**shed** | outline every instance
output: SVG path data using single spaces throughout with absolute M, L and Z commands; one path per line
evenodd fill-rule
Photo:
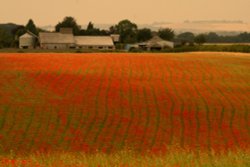
M 73 34 L 69 34 L 55 33 L 49 33 L 41 32 L 43 33 L 39 33 L 40 47 L 44 49 L 66 49 L 73 48 L 75 47 L 75 43 Z
M 118 34 L 112 34 L 110 35 L 114 43 L 120 42 L 120 35 Z
M 79 48 L 86 49 L 103 50 L 111 50 L 115 49 L 115 47 L 112 38 L 109 36 L 75 36 L 75 43 L 78 49 Z
M 32 33 L 28 31 L 28 32 L 23 35 L 19 37 L 19 48 L 22 49 L 31 49 L 35 47 L 35 43 L 36 43 L 37 36 Z

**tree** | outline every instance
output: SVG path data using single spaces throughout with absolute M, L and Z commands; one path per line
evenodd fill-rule
M 17 26 L 15 29 L 11 30 L 13 31 L 11 32 L 14 38 L 14 40 L 12 42 L 12 46 L 14 47 L 18 47 L 19 45 L 19 37 L 26 33 L 27 31 L 25 26 L 19 25 L 21 26 Z
M 152 31 L 151 30 L 147 28 L 142 28 L 144 29 L 139 29 L 137 33 L 137 40 L 140 42 L 146 41 L 152 38 Z
M 160 37 L 165 40 L 173 40 L 174 36 L 175 36 L 174 32 L 175 31 L 169 28 L 163 28 L 165 29 L 160 29 L 158 32 L 159 37 Z
M 73 34 L 75 35 L 79 35 L 80 30 L 80 26 L 78 25 L 76 21 L 73 17 L 68 16 L 64 18 L 63 21 L 58 23 L 55 27 L 56 32 L 59 32 L 60 30 L 60 28 L 72 28 L 73 30 Z
M 200 34 L 196 36 L 194 40 L 197 44 L 201 45 L 206 42 L 206 39 L 204 34 Z
M 95 28 L 93 23 L 91 22 L 90 21 L 87 27 L 86 34 L 87 35 L 106 35 L 107 33 L 103 30 L 98 29 L 100 28 Z
M 32 19 L 30 19 L 26 25 L 26 30 L 30 31 L 31 32 L 36 35 L 38 35 L 38 31 Z
M 177 40 L 178 39 L 185 43 L 188 42 L 192 42 L 190 43 L 194 42 L 195 35 L 191 32 L 185 32 L 180 34 L 177 36 Z
M 216 33 L 212 32 L 211 32 L 206 35 L 205 36 L 206 41 L 209 42 L 213 43 L 220 42 L 220 38 Z
M 94 24 L 91 22 L 90 21 L 87 27 L 87 31 L 91 31 L 94 30 Z
M 12 30 L 12 35 L 16 37 L 17 38 L 26 33 L 26 27 L 25 27 L 21 25 Z
M 109 33 L 112 34 L 118 33 L 116 29 L 116 26 L 111 26 L 109 29 Z
M 113 32 L 116 33 L 120 34 L 120 39 L 122 43 L 133 43 L 137 42 L 137 25 L 128 20 L 123 20 L 118 23 L 118 24 L 113 27 L 111 28 L 113 28 Z
M 13 40 L 13 38 L 10 33 L 9 33 L 4 29 L 0 28 L 0 48 L 9 47 L 10 47 Z
M 236 37 L 238 37 L 240 42 L 243 42 L 248 43 L 250 40 L 250 33 L 245 32 L 240 34 Z
M 88 35 L 92 36 L 101 35 L 99 36 L 104 35 L 108 35 L 108 32 L 104 30 L 100 30 L 99 28 L 95 28 L 93 23 L 91 22 L 89 22 L 87 26 L 87 27 L 86 31 L 85 29 L 81 29 L 79 33 L 79 35 Z

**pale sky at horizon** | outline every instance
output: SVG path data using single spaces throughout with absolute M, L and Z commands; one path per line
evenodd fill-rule
M 143 0 L 128 0 L 124 1 L 120 0 L 41 0 L 0 0 L 0 23 L 4 23 L 11 22 L 21 24 L 26 24 L 29 18 L 33 19 L 36 25 L 55 25 L 66 16 L 72 16 L 76 19 L 78 24 L 87 24 L 90 20 L 94 23 L 116 23 L 123 19 L 129 19 L 134 22 L 140 24 L 149 24 L 155 22 L 182 22 L 186 20 L 240 20 L 250 23 L 250 0 Z

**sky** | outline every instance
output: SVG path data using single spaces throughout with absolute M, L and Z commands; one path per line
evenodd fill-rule
M 128 19 L 138 24 L 150 24 L 154 22 L 182 22 L 186 20 L 194 21 L 201 20 L 240 20 L 249 23 L 250 21 L 250 0 L 0 0 L 0 23 L 4 23 L 11 22 L 19 24 L 26 24 L 29 18 L 32 18 L 37 25 L 54 25 L 63 20 L 64 16 L 72 16 L 76 19 L 78 24 L 87 24 L 90 20 L 94 23 L 117 23 L 123 19 Z

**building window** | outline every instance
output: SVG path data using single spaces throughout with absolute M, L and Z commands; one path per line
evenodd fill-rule
M 101 46 L 99 46 L 98 49 L 103 49 L 103 47 Z
M 93 47 L 91 46 L 87 47 L 90 49 L 93 49 Z

